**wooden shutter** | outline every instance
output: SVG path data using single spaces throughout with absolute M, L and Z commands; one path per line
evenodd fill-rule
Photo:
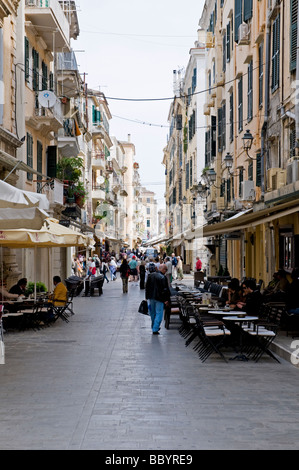
M 216 141 L 217 137 L 216 120 L 216 116 L 212 116 L 211 119 L 211 124 L 212 122 L 211 129 L 212 133 L 211 134 L 211 157 L 214 158 L 216 157 Z
M 242 0 L 235 0 L 235 24 L 234 28 L 235 42 L 238 42 L 238 34 L 239 26 L 241 25 L 242 21 Z
M 234 110 L 233 95 L 233 91 L 230 95 L 230 142 L 232 142 L 234 137 Z
M 244 21 L 248 21 L 252 16 L 252 0 L 244 0 Z
M 30 67 L 29 50 L 29 41 L 27 37 L 25 37 L 25 42 L 24 46 L 25 50 L 25 78 L 26 82 L 29 82 L 30 72 Z
M 291 12 L 290 39 L 290 70 L 293 71 L 296 69 L 297 53 L 297 29 L 298 7 L 298 0 L 291 0 Z
M 27 133 L 26 141 L 27 143 L 27 165 L 32 168 L 33 168 L 33 138 L 31 134 Z M 33 177 L 32 173 L 27 173 L 27 179 L 32 181 Z
M 238 127 L 239 131 L 242 131 L 243 129 L 243 78 L 242 76 L 239 80 L 238 85 Z
M 56 178 L 57 172 L 57 146 L 48 146 L 47 153 L 47 175 L 51 178 Z
M 43 60 L 42 65 L 42 90 L 47 90 L 48 88 L 48 69 L 47 65 L 46 65 Z
M 261 187 L 262 181 L 262 167 L 261 162 L 262 164 L 262 159 L 260 154 L 257 154 L 256 159 L 256 186 Z
M 34 49 L 32 50 L 33 64 L 33 90 L 35 91 L 39 91 L 39 53 Z
M 227 25 L 226 30 L 226 61 L 229 62 L 230 62 L 231 52 L 231 44 L 230 46 L 231 38 L 231 30 L 230 32 L 231 26 L 230 28 L 231 24 L 230 21 Z
M 278 15 L 274 21 L 272 27 L 272 92 L 274 92 L 279 86 L 279 80 L 280 58 L 280 15 Z

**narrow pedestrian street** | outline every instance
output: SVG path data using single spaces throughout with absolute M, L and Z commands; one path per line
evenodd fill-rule
M 0 367 L 0 396 L 1 406 L 0 449 L 5 450 L 156 450 L 245 449 L 298 449 L 299 435 L 298 423 L 299 409 L 299 370 L 282 359 L 280 364 L 267 357 L 262 358 L 258 364 L 231 361 L 227 364 L 219 358 L 212 356 L 203 365 L 192 347 L 186 348 L 174 322 L 168 331 L 162 326 L 160 335 L 152 336 L 149 318 L 138 313 L 138 307 L 145 294 L 138 286 L 129 285 L 129 294 L 122 294 L 121 280 L 104 285 L 104 296 L 74 298 L 74 314 L 68 324 L 58 320 L 53 326 L 37 331 L 11 332 L 5 333 L 6 363 Z

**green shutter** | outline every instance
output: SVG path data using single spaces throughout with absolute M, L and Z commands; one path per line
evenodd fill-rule
M 25 79 L 27 83 L 29 81 L 30 73 L 30 69 L 29 52 L 29 41 L 27 37 L 25 37 Z
M 290 70 L 293 71 L 296 69 L 297 53 L 297 29 L 298 7 L 298 0 L 291 0 L 291 15 L 290 36 Z
M 247 21 L 252 18 L 252 0 L 244 0 L 244 21 Z
M 235 24 L 234 28 L 235 42 L 238 42 L 238 34 L 239 26 L 241 25 L 242 21 L 242 0 L 235 0 Z
M 262 159 L 260 154 L 257 154 L 256 159 L 256 186 L 261 187 L 262 181 L 262 167 L 261 162 L 262 164 Z
M 27 165 L 32 168 L 33 168 L 33 139 L 31 134 L 27 133 L 26 141 L 27 143 Z M 32 173 L 27 173 L 27 179 L 31 181 L 33 178 L 33 177 Z
M 56 178 L 57 170 L 57 146 L 48 146 L 47 151 L 47 176 L 51 178 Z

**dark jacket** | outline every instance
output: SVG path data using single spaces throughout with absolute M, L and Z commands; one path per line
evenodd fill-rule
M 119 269 L 121 277 L 121 278 L 125 278 L 129 277 L 130 269 L 128 264 L 123 262 L 120 267 Z
M 146 299 L 153 299 L 161 302 L 165 302 L 170 300 L 170 292 L 167 280 L 163 274 L 159 272 L 156 272 L 149 274 L 146 284 Z
M 261 293 L 257 290 L 251 293 L 247 294 L 245 300 L 246 304 L 244 310 L 245 310 L 247 314 L 254 315 L 259 315 L 260 310 L 262 302 L 262 297 Z

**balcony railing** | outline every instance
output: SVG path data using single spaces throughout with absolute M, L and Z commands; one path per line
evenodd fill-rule
M 73 51 L 69 52 L 57 53 L 57 70 L 60 71 L 78 71 L 78 67 L 76 58 L 75 54 Z

